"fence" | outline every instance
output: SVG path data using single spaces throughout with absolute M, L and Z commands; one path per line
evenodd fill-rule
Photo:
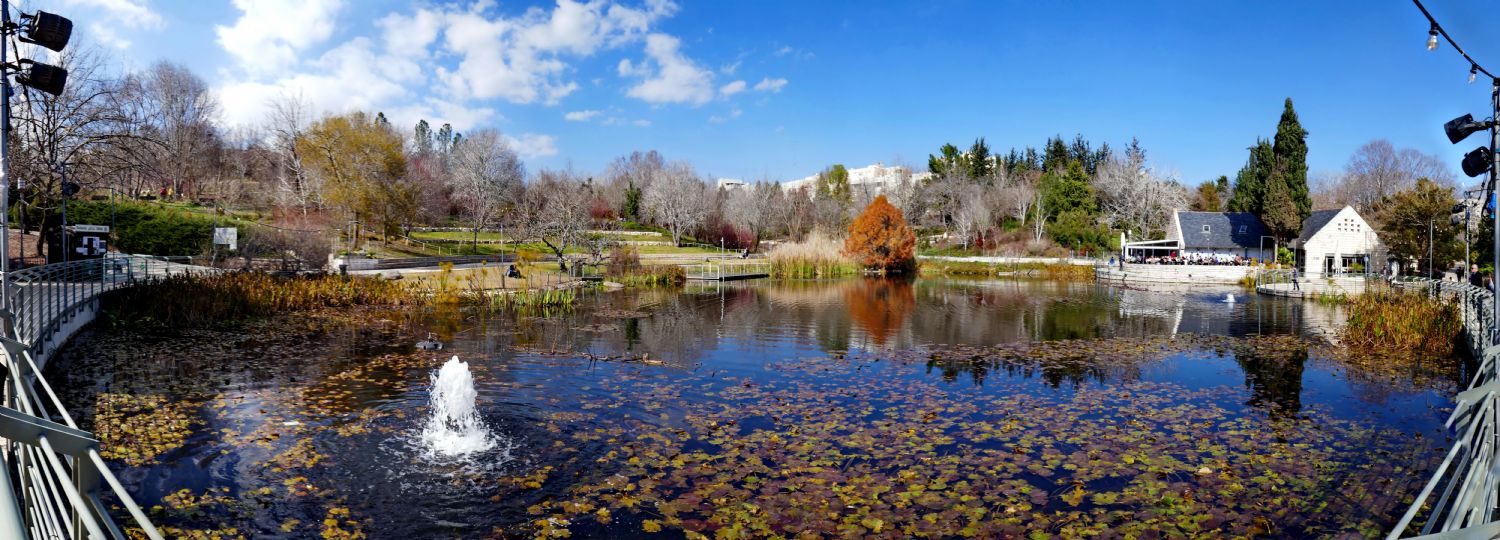
M 764 260 L 722 260 L 695 264 L 684 265 L 684 270 L 688 279 L 693 280 L 715 280 L 719 281 L 741 279 L 752 277 L 763 277 L 769 275 L 771 268 L 771 263 Z
M 11 489 L 0 489 L 0 537 L 22 539 L 127 538 L 112 518 L 102 496 L 111 492 L 142 535 L 154 539 L 163 538 L 100 457 L 98 440 L 90 433 L 81 430 L 40 372 L 52 350 L 92 317 L 98 308 L 98 296 L 108 290 L 173 274 L 211 270 L 153 257 L 121 256 L 32 267 L 11 272 L 4 278 L 9 286 L 9 311 L 0 330 L 0 347 L 4 350 L 5 379 L 0 410 L 0 438 L 4 438 L 0 483 Z
M 1392 286 L 1450 298 L 1459 303 L 1464 315 L 1464 340 L 1478 361 L 1478 367 L 1467 389 L 1457 394 L 1455 407 L 1445 426 L 1455 431 L 1455 442 L 1432 477 L 1387 537 L 1392 540 L 1411 536 L 1406 533 L 1417 523 L 1422 523 L 1418 535 L 1432 538 L 1490 538 L 1500 533 L 1496 510 L 1500 500 L 1499 446 L 1500 408 L 1500 379 L 1497 375 L 1496 357 L 1500 355 L 1500 346 L 1494 345 L 1496 325 L 1492 292 L 1463 282 L 1408 278 L 1393 281 Z

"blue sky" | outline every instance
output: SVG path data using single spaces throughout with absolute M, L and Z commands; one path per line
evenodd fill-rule
M 1465 112 L 1488 117 L 1489 84 L 1467 84 L 1468 65 L 1446 43 L 1434 54 L 1424 49 L 1428 23 L 1407 1 L 849 2 L 628 0 L 621 2 L 414 2 L 331 0 L 61 0 L 32 3 L 75 19 L 78 39 L 110 52 L 123 69 L 137 69 L 162 59 L 184 64 L 203 76 L 219 93 L 226 126 L 261 123 L 270 98 L 297 94 L 318 112 L 357 108 L 385 112 L 397 124 L 453 122 L 462 132 L 490 126 L 513 138 L 531 169 L 570 166 L 598 172 L 613 158 L 637 149 L 655 149 L 718 177 L 795 179 L 831 164 L 906 163 L 925 168 L 925 157 L 945 141 L 963 145 L 982 135 L 994 149 L 1038 145 L 1055 133 L 1120 146 L 1137 136 L 1153 166 L 1190 184 L 1237 171 L 1257 136 L 1271 137 L 1285 96 L 1293 99 L 1309 138 L 1313 174 L 1339 172 L 1357 146 L 1377 137 L 1440 156 L 1453 165 L 1479 138 L 1454 147 L 1442 136 L 1441 123 Z M 1483 0 L 1431 0 L 1430 10 L 1467 49 L 1500 73 L 1500 29 L 1482 25 Z

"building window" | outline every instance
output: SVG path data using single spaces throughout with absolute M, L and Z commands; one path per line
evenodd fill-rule
M 1239 234 L 1245 234 L 1247 231 L 1247 226 L 1242 224 L 1239 228 Z
M 1210 225 L 1203 225 L 1202 227 L 1202 231 L 1205 235 L 1210 233 Z

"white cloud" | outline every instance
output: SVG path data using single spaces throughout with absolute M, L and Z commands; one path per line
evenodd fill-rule
M 74 19 L 88 19 L 87 35 L 108 46 L 120 49 L 128 48 L 132 43 L 120 35 L 122 30 L 158 30 L 166 26 L 162 17 L 148 6 L 144 0 L 60 0 L 62 12 L 80 15 Z M 88 17 L 81 17 L 86 13 Z
M 237 58 L 241 66 L 253 73 L 266 73 L 296 65 L 299 53 L 331 36 L 335 27 L 335 18 L 342 7 L 342 0 L 233 0 L 234 6 L 243 12 L 233 26 L 215 26 L 220 45 L 228 52 Z
M 788 80 L 784 78 L 778 78 L 774 79 L 768 78 L 762 78 L 764 79 L 754 86 L 754 90 L 764 92 L 779 93 L 788 82 Z
M 590 120 L 602 114 L 602 111 L 596 110 L 583 110 L 579 111 L 573 111 L 564 114 L 564 118 L 569 121 L 582 122 Z
M 639 127 L 650 127 L 652 124 L 651 120 L 640 119 L 632 121 L 632 125 Z
M 746 82 L 742 80 L 737 80 L 724 85 L 719 90 L 723 96 L 728 97 L 745 90 L 747 86 Z
M 796 50 L 789 46 L 783 46 L 775 51 L 775 56 L 785 56 L 794 52 Z
M 729 64 L 724 65 L 719 68 L 720 72 L 726 75 L 734 75 L 735 73 L 741 65 L 743 61 L 736 61 L 735 63 Z
M 724 123 L 730 120 L 738 118 L 742 115 L 742 110 L 736 107 L 730 113 L 727 117 L 715 115 L 709 118 L 709 122 L 714 123 Z
M 700 67 L 680 52 L 680 39 L 664 34 L 649 34 L 646 39 L 646 54 L 655 69 L 647 78 L 627 91 L 627 95 L 654 104 L 679 103 L 689 103 L 700 105 L 709 101 L 714 96 L 713 73 Z M 651 70 L 649 66 L 637 69 Z
M 555 155 L 559 152 L 555 145 L 556 141 L 555 136 L 529 133 L 517 137 L 503 136 L 511 146 L 523 158 L 531 158 L 551 156 Z
M 445 50 L 461 58 L 456 69 L 440 71 L 439 77 L 455 95 L 483 99 L 499 98 L 522 104 L 540 101 L 553 105 L 577 89 L 577 83 L 563 80 L 570 66 L 565 60 L 568 56 L 587 57 L 601 50 L 639 41 L 656 21 L 675 12 L 677 7 L 671 2 L 651 1 L 643 10 L 599 0 L 583 3 L 572 0 L 558 0 L 556 7 L 549 12 L 541 8 L 533 8 L 516 18 L 493 18 L 487 13 L 491 6 L 483 1 L 466 11 L 450 11 L 445 14 L 447 26 L 443 30 Z M 618 65 L 621 75 L 630 73 L 633 68 L 628 61 Z

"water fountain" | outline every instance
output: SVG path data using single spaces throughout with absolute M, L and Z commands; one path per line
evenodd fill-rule
M 1232 304 L 1236 302 L 1235 296 L 1231 293 L 1226 293 L 1226 296 L 1222 302 Z
M 497 443 L 475 409 L 477 394 L 468 364 L 454 356 L 432 374 L 431 405 L 430 415 L 420 435 L 422 446 L 428 456 L 449 458 L 460 457 L 488 450 Z

